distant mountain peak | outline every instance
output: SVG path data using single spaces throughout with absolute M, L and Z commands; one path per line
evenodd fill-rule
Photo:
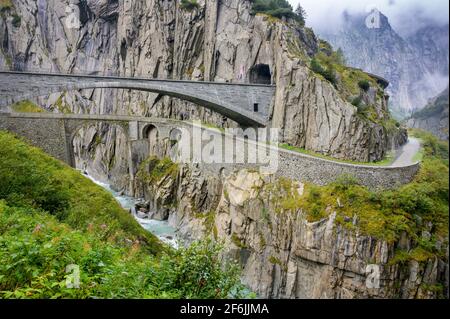
M 349 28 L 355 28 L 361 32 L 383 32 L 387 31 L 391 32 L 395 32 L 391 25 L 388 17 L 380 11 L 374 9 L 372 12 L 368 13 L 352 14 L 347 11 L 342 12 L 342 16 L 343 26 L 345 30 L 349 30 Z
M 382 12 L 375 10 L 368 14 L 354 14 L 347 11 L 343 13 L 340 27 L 330 28 L 328 32 L 320 35 L 336 48 L 342 49 L 349 65 L 386 78 L 391 83 L 389 90 L 391 97 L 390 108 L 400 118 L 408 116 L 414 111 L 424 107 L 430 98 L 441 92 L 448 83 L 449 64 L 448 35 L 448 28 L 431 23 L 420 28 L 413 34 L 404 38 L 393 28 L 387 16 Z

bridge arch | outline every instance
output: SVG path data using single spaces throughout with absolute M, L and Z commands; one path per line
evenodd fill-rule
M 83 155 L 81 154 L 76 154 L 75 143 L 78 135 L 82 129 L 88 129 L 94 127 L 97 131 L 96 136 L 94 136 L 93 147 L 97 147 L 101 142 L 99 134 L 101 134 L 101 131 L 99 131 L 99 127 L 103 124 L 107 124 L 120 132 L 123 136 L 126 143 L 125 147 L 128 148 L 130 141 L 129 133 L 127 126 L 128 123 L 119 121 L 95 121 L 97 120 L 87 121 L 72 120 L 68 119 L 70 120 L 66 120 L 65 128 L 66 132 L 66 145 L 69 157 L 70 165 L 75 168 L 77 168 L 76 161 L 76 155 Z M 90 150 L 84 150 L 88 152 Z
M 152 136 L 159 137 L 159 131 L 156 125 L 154 124 L 148 124 L 144 126 L 142 130 L 142 136 L 144 139 L 148 139 L 152 137 Z
M 84 89 L 123 89 L 136 90 L 160 94 L 182 99 L 196 104 L 223 115 L 244 126 L 267 126 L 270 108 L 275 92 L 275 87 L 270 85 L 220 83 L 210 82 L 164 80 L 137 78 L 113 77 L 82 75 L 74 75 L 35 73 L 11 72 L 0 71 L 0 107 L 8 105 L 23 100 L 60 92 Z
M 160 130 L 167 132 L 177 126 L 182 127 L 192 127 L 192 123 L 183 123 L 173 120 L 140 118 L 125 116 L 87 115 L 40 113 L 25 113 L 21 114 L 15 113 L 8 114 L 0 112 L 0 129 L 9 131 L 21 136 L 29 141 L 33 145 L 41 148 L 49 154 L 65 162 L 70 165 L 70 159 L 67 155 L 67 137 L 80 125 L 88 123 L 102 122 L 120 124 L 131 129 L 130 124 L 137 121 L 157 123 Z M 279 168 L 276 172 L 275 176 L 322 185 L 330 183 L 343 174 L 351 174 L 361 181 L 362 185 L 375 189 L 384 188 L 390 189 L 410 182 L 416 174 L 419 168 L 419 162 L 404 166 L 372 166 L 337 162 L 287 150 L 279 149 Z M 130 174 L 130 188 L 133 181 L 135 170 L 132 163 L 128 170 Z M 216 174 L 222 166 L 205 164 L 204 167 L 213 170 Z M 232 172 L 241 167 L 234 164 L 228 164 L 224 166 Z M 254 169 L 254 163 L 247 161 L 242 164 Z M 130 147 L 130 159 L 134 150 Z M 134 136 L 131 131 L 128 135 Z M 165 136 L 164 141 L 169 140 Z
M 169 133 L 169 139 L 171 143 L 178 142 L 181 140 L 182 134 L 182 130 L 178 128 L 174 127 L 176 128 L 172 128 Z
M 158 128 L 153 124 L 148 124 L 144 126 L 142 134 L 143 139 L 148 141 L 149 153 L 149 154 L 153 155 L 157 154 L 158 147 L 160 142 L 160 134 Z

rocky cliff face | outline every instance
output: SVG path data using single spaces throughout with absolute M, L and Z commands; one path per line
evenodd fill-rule
M 281 128 L 281 141 L 337 157 L 363 161 L 380 159 L 390 147 L 405 140 L 402 131 L 390 132 L 383 126 L 383 121 L 388 120 L 386 99 L 378 87 L 360 95 L 376 109 L 375 121 L 361 117 L 356 108 L 344 99 L 333 85 L 311 71 L 307 60 L 318 52 L 318 42 L 311 30 L 265 16 L 250 14 L 251 0 L 198 0 L 199 6 L 189 10 L 180 8 L 179 2 L 170 0 L 125 1 L 103 0 L 72 1 L 40 0 L 13 0 L 14 7 L 0 13 L 0 62 L 2 66 L 22 70 L 42 70 L 180 79 L 243 82 L 256 79 L 278 84 L 272 112 L 272 126 Z M 422 282 L 432 285 L 442 278 L 442 264 L 438 259 L 425 264 L 411 263 L 406 269 L 387 265 L 393 254 L 394 245 L 359 235 L 336 225 L 332 212 L 329 218 L 317 223 L 308 223 L 302 210 L 280 212 L 278 204 L 282 196 L 268 186 L 275 182 L 256 173 L 245 171 L 232 175 L 206 174 L 199 168 L 182 166 L 181 170 L 148 179 L 138 179 L 132 188 L 137 196 L 145 196 L 152 203 L 150 208 L 161 218 L 168 218 L 188 241 L 203 237 L 209 233 L 226 240 L 228 254 L 239 259 L 244 269 L 243 280 L 261 296 L 270 297 L 302 298 L 423 297 L 434 297 L 433 293 L 419 288 Z M 237 125 L 219 115 L 184 101 L 148 93 L 98 89 L 56 94 L 38 101 L 50 110 L 56 112 L 133 114 L 183 119 L 198 119 L 221 126 Z M 78 165 L 100 179 L 109 179 L 117 189 L 128 191 L 127 147 L 124 136 L 119 127 L 100 125 L 83 127 L 74 139 L 74 147 Z M 373 262 L 382 266 L 382 278 L 386 283 L 381 290 L 372 291 L 365 285 L 366 265 Z M 167 155 L 169 145 L 157 145 L 153 151 L 160 158 Z M 77 28 L 69 21 L 73 14 L 81 21 Z M 305 186 L 296 183 L 295 191 L 301 193 Z
M 343 99 L 333 85 L 312 73 L 305 61 L 319 50 L 317 40 L 312 30 L 263 15 L 251 16 L 251 1 L 234 0 L 216 1 L 198 1 L 199 5 L 189 9 L 181 8 L 179 1 L 157 0 L 146 1 L 56 0 L 12 0 L 13 6 L 3 10 L 0 16 L 0 66 L 19 70 L 47 70 L 57 72 L 108 74 L 162 78 L 237 82 L 262 81 L 277 84 L 277 93 L 272 105 L 272 126 L 281 129 L 280 141 L 336 157 L 363 161 L 380 160 L 393 143 L 402 132 L 389 132 L 382 126 L 383 116 L 374 122 L 358 116 L 356 107 Z M 182 119 L 197 119 L 220 126 L 237 126 L 232 121 L 188 102 L 151 93 L 123 90 L 96 89 L 56 94 L 38 101 L 49 109 L 58 112 L 117 114 L 131 114 Z M 89 134 L 79 138 L 86 144 L 79 145 L 78 162 L 99 175 L 106 176 L 118 173 L 121 169 L 120 162 L 113 159 L 123 138 L 118 131 L 115 141 L 108 137 L 108 129 L 86 128 Z M 374 103 L 379 114 L 385 114 L 386 102 L 382 95 L 376 95 Z M 96 151 L 95 147 L 101 144 L 104 150 L 116 148 L 114 152 Z M 111 165 L 96 165 L 103 162 Z
M 428 131 L 432 133 L 442 140 L 449 140 L 449 90 L 448 88 L 437 97 L 431 100 L 427 106 L 420 111 L 413 114 L 411 118 L 407 120 L 406 125 L 412 128 L 416 128 Z
M 407 38 L 402 38 L 391 26 L 387 17 L 380 13 L 379 28 L 368 28 L 365 23 L 366 15 L 354 15 L 345 14 L 343 18 L 343 25 L 334 32 L 327 32 L 320 35 L 334 46 L 343 50 L 348 64 L 381 76 L 391 82 L 388 90 L 391 96 L 390 107 L 393 113 L 400 117 L 408 116 L 414 111 L 424 107 L 429 99 L 440 93 L 448 83 L 449 58 L 448 43 L 448 26 L 428 26 L 421 29 Z
M 405 235 L 393 243 L 362 235 L 358 229 L 358 218 L 349 216 L 355 229 L 351 230 L 336 221 L 336 215 L 331 208 L 327 213 L 328 217 L 316 222 L 309 222 L 305 211 L 290 208 L 281 204 L 281 199 L 304 193 L 309 187 L 300 183 L 272 179 L 255 172 L 243 170 L 230 175 L 211 175 L 198 168 L 182 166 L 178 174 L 169 173 L 151 182 L 138 180 L 136 186 L 151 204 L 151 212 L 160 211 L 178 231 L 179 235 L 188 242 L 208 236 L 214 236 L 225 241 L 226 255 L 239 261 L 243 270 L 242 280 L 261 297 L 272 298 L 435 298 L 437 293 L 425 288 L 445 282 L 446 262 L 437 258 L 422 262 L 410 261 L 403 265 L 393 261 L 397 249 L 412 249 L 412 241 Z M 380 286 L 376 289 L 369 283 L 372 269 L 380 270 Z

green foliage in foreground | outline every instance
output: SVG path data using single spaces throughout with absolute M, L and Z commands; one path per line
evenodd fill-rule
M 74 170 L 5 132 L 0 132 L 0 298 L 210 298 L 243 297 L 237 265 L 230 263 L 224 266 L 218 257 L 221 247 L 209 240 L 175 251 L 163 246 L 154 236 L 142 229 L 132 217 L 122 209 L 110 194 Z M 66 272 L 66 267 L 72 264 L 78 265 L 80 269 L 80 289 L 66 288 L 66 278 L 71 274 Z
M 327 218 L 331 212 L 336 212 L 336 219 L 337 223 L 351 230 L 357 230 L 352 220 L 356 217 L 358 230 L 362 235 L 366 235 L 392 243 L 398 240 L 403 232 L 409 235 L 413 240 L 415 249 L 405 252 L 398 252 L 397 262 L 401 262 L 411 259 L 422 261 L 435 256 L 444 257 L 448 239 L 449 217 L 449 153 L 448 142 L 441 142 L 431 134 L 415 130 L 411 134 L 421 139 L 423 144 L 423 160 L 420 171 L 413 182 L 393 190 L 385 191 L 371 191 L 364 187 L 359 185 L 357 180 L 349 176 L 343 176 L 333 183 L 326 186 L 306 185 L 304 194 L 300 196 L 291 181 L 281 179 L 276 186 L 271 184 L 271 188 L 280 190 L 279 212 L 302 209 L 307 215 L 308 220 L 312 222 Z M 429 232 L 430 238 L 423 238 L 423 232 Z M 441 249 L 435 244 L 439 241 L 443 244 Z
M 158 240 L 139 226 L 132 216 L 124 212 L 119 203 L 114 200 L 108 192 L 66 165 L 44 153 L 39 149 L 32 147 L 4 132 L 0 132 L 0 199 L 4 199 L 10 207 L 23 207 L 43 210 L 57 217 L 59 221 L 64 222 L 75 229 L 85 231 L 90 228 L 100 232 L 105 229 L 105 240 L 111 240 L 119 244 L 130 241 L 138 241 L 150 252 L 155 254 L 161 250 L 161 246 Z

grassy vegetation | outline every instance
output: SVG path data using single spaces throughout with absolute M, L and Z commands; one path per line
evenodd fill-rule
M 301 7 L 294 11 L 292 7 L 288 1 L 284 0 L 253 0 L 253 5 L 252 10 L 253 14 L 262 13 L 272 17 L 280 19 L 283 18 L 288 18 L 298 22 L 304 27 L 305 21 L 305 13 Z
M 333 161 L 342 163 L 358 165 L 379 166 L 386 166 L 391 165 L 394 159 L 394 155 L 393 152 L 389 152 L 383 160 L 375 162 L 362 162 L 347 160 L 336 159 L 336 158 L 318 153 L 301 148 L 297 147 L 287 144 L 279 144 L 279 147 L 283 149 L 300 153 L 320 158 Z
M 110 194 L 71 168 L 5 132 L 0 133 L 0 298 L 225 298 L 231 296 L 241 297 L 242 287 L 239 283 L 238 267 L 234 264 L 223 265 L 219 258 L 221 246 L 208 240 L 176 251 L 164 246 L 152 235 L 139 226 L 132 216 L 123 210 Z M 80 289 L 71 289 L 66 286 L 66 267 L 73 263 L 80 267 Z
M 369 81 L 367 80 L 360 80 L 358 83 L 358 85 L 363 91 L 368 92 L 370 88 L 370 86 L 371 86 Z
M 201 213 L 197 213 L 196 212 L 195 217 L 199 219 L 203 219 L 203 226 L 205 227 L 206 233 L 212 235 L 214 239 L 218 239 L 218 232 L 217 228 L 215 224 L 215 219 L 216 215 L 215 211 L 210 211 L 208 212 Z
M 316 73 L 321 75 L 335 86 L 346 100 L 349 100 L 359 95 L 361 90 L 367 92 L 371 87 L 376 88 L 378 87 L 376 80 L 371 77 L 361 70 L 349 67 L 345 65 L 345 61 L 341 50 L 334 51 L 330 44 L 324 40 L 320 40 L 319 45 L 319 51 L 311 63 L 311 69 Z M 314 67 L 314 63 L 319 66 Z M 321 72 L 320 70 L 325 70 Z
M 242 249 L 244 249 L 248 248 L 241 240 L 236 233 L 232 233 L 231 239 L 234 244 L 238 247 Z
M 2 12 L 13 9 L 14 7 L 14 6 L 11 0 L 0 0 L 0 12 Z
M 104 240 L 112 240 L 121 245 L 128 239 L 134 241 L 138 240 L 149 252 L 156 254 L 162 248 L 157 239 L 140 227 L 133 217 L 126 213 L 107 191 L 103 189 L 71 168 L 47 155 L 40 150 L 32 147 L 4 132 L 0 132 L 0 139 L 0 199 L 4 199 L 9 206 L 31 208 L 48 212 L 57 217 L 58 220 L 67 224 L 75 229 L 84 230 L 89 228 L 104 235 Z
M 277 189 L 280 193 L 276 198 L 283 198 L 278 202 L 279 212 L 303 209 L 306 213 L 309 221 L 317 221 L 327 217 L 332 211 L 337 213 L 336 219 L 337 223 L 351 230 L 357 229 L 352 220 L 356 217 L 358 230 L 362 234 L 390 242 L 397 241 L 402 232 L 406 232 L 414 241 L 414 249 L 410 251 L 399 251 L 395 262 L 403 262 L 412 259 L 422 261 L 432 256 L 445 256 L 445 251 L 438 249 L 436 245 L 437 240 L 443 243 L 444 248 L 448 237 L 449 201 L 449 166 L 448 143 L 442 142 L 430 134 L 415 130 L 414 135 L 423 141 L 423 162 L 420 170 L 413 182 L 397 189 L 386 191 L 371 191 L 364 187 L 359 185 L 357 180 L 349 176 L 343 176 L 335 182 L 327 186 L 318 186 L 307 184 L 303 195 L 298 194 L 295 186 L 289 180 L 281 180 L 275 185 L 271 186 L 272 190 Z M 421 237 L 424 231 L 430 232 L 430 238 Z
M 175 163 L 170 160 L 170 158 L 165 158 L 161 160 L 154 156 L 151 156 L 140 164 L 138 171 L 137 176 L 139 180 L 149 184 L 157 183 L 163 178 L 167 176 L 171 176 L 172 178 L 176 178 L 178 174 L 179 170 L 179 166 Z
M 64 103 L 63 99 L 66 93 L 63 93 L 57 100 L 53 106 L 52 107 L 57 109 L 60 113 L 66 114 L 70 114 L 73 113 L 69 107 L 66 103 Z
M 21 113 L 43 113 L 46 111 L 45 110 L 30 101 L 26 100 L 27 101 L 23 101 L 13 104 L 11 107 L 11 108 L 14 112 Z
M 441 114 L 445 108 L 449 109 L 449 92 L 447 87 L 447 90 L 444 92 L 432 103 L 428 105 L 423 109 L 417 112 L 413 113 L 412 118 L 418 119 L 422 119 L 434 116 L 435 115 Z
M 313 74 L 323 80 L 330 82 L 335 88 L 343 99 L 356 107 L 358 111 L 358 116 L 365 120 L 385 126 L 387 121 L 386 118 L 390 118 L 390 114 L 385 114 L 381 119 L 374 104 L 366 104 L 363 98 L 364 94 L 368 93 L 371 88 L 377 90 L 376 98 L 382 98 L 384 94 L 383 90 L 379 88 L 377 81 L 362 70 L 346 66 L 342 50 L 339 49 L 335 51 L 329 43 L 323 40 L 319 40 L 319 49 L 316 55 L 311 58 L 305 57 L 305 55 L 300 53 L 294 54 L 300 50 L 290 50 L 293 54 L 302 60 L 309 67 Z M 290 42 L 289 46 L 295 49 L 295 45 Z

